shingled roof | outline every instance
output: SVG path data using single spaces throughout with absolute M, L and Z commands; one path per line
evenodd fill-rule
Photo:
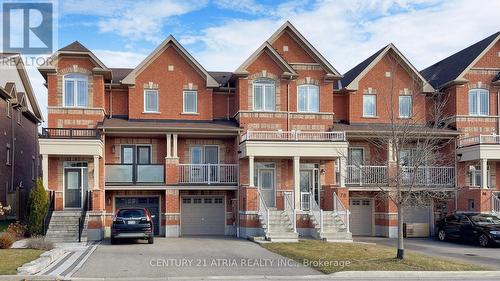
M 70 44 L 60 49 L 59 50 L 59 51 L 74 52 L 92 52 L 84 46 L 78 41 L 75 41 Z
M 127 75 L 133 71 L 133 68 L 110 68 L 110 69 L 112 72 L 113 79 L 113 83 L 121 83 L 121 82 Z
M 345 73 L 343 77 L 340 81 L 340 83 L 335 85 L 339 89 L 345 87 L 351 83 L 361 72 L 371 64 L 371 62 L 375 60 L 378 56 L 386 47 L 385 45 L 383 48 L 382 48 L 372 55 L 354 67 L 346 73 Z
M 434 88 L 441 88 L 446 84 L 459 78 L 464 71 L 471 66 L 474 61 L 499 38 L 500 32 L 496 32 L 490 36 L 458 52 L 432 65 L 421 71 L 421 73 L 429 82 Z

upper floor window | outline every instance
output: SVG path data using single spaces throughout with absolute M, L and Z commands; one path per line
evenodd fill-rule
M 253 83 L 253 111 L 275 111 L 275 85 L 274 81 L 270 80 L 258 80 Z
M 319 87 L 314 85 L 302 85 L 298 87 L 298 111 L 301 112 L 319 112 Z
M 363 95 L 363 116 L 366 117 L 375 117 L 376 115 L 376 95 L 370 94 L 367 94 Z
M 484 89 L 474 89 L 469 91 L 469 115 L 478 116 L 485 116 L 489 114 L 489 91 Z
M 197 113 L 197 92 L 195 91 L 184 91 L 183 94 L 183 112 L 186 113 Z
M 144 112 L 157 112 L 159 111 L 158 106 L 158 91 L 156 90 L 145 90 L 144 93 Z
M 11 104 L 10 100 L 7 100 L 6 105 L 6 113 L 7 117 L 9 117 L 10 118 L 12 114 L 12 111 Z
M 408 95 L 401 95 L 403 96 L 399 96 L 399 117 L 404 118 L 410 118 L 412 115 L 412 96 Z
M 22 112 L 20 108 L 18 108 L 17 111 L 17 122 L 20 126 L 21 122 Z
M 64 101 L 63 103 L 65 107 L 86 107 L 88 104 L 88 78 L 86 75 L 78 74 L 68 74 L 64 76 Z

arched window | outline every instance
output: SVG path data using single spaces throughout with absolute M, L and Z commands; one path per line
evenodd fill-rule
M 88 76 L 81 74 L 72 73 L 64 76 L 64 88 L 63 103 L 65 107 L 84 107 L 88 106 Z
M 474 116 L 485 116 L 489 115 L 489 91 L 484 89 L 473 89 L 469 91 L 469 115 Z
M 275 111 L 275 84 L 273 80 L 265 79 L 260 79 L 262 80 L 257 80 L 253 82 L 253 111 Z
M 304 85 L 298 86 L 298 97 L 297 106 L 298 104 L 297 111 L 300 112 L 319 112 L 319 87 L 311 84 Z

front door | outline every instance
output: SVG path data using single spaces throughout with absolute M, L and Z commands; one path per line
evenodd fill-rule
M 348 165 L 350 166 L 348 170 L 348 177 L 351 183 L 361 183 L 362 181 L 362 172 L 361 167 L 364 163 L 364 152 L 363 148 L 351 148 L 349 149 L 348 158 Z
M 65 188 L 64 186 L 65 193 L 65 208 L 81 208 L 82 194 L 82 169 L 78 168 L 65 168 Z
M 215 164 L 219 163 L 218 152 L 219 149 L 218 146 L 205 146 L 204 157 L 205 155 L 204 160 L 205 164 L 213 164 L 215 165 L 209 165 L 208 171 L 209 175 L 209 178 L 210 182 L 218 182 L 219 180 L 219 166 Z
M 261 194 L 267 207 L 275 207 L 275 196 L 274 169 L 259 169 L 258 172 L 258 181 L 260 189 Z
M 301 205 L 301 209 L 304 210 L 310 210 L 311 199 L 313 195 L 313 170 L 301 170 L 300 173 L 300 177 Z

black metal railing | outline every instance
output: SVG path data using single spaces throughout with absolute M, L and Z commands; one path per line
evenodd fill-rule
M 92 191 L 88 191 L 84 193 L 83 204 L 80 219 L 79 217 L 78 232 L 78 241 L 81 242 L 81 238 L 84 227 L 86 216 L 88 210 L 92 210 Z
M 41 138 L 50 139 L 100 139 L 100 133 L 98 129 L 94 129 L 72 128 L 42 128 L 42 133 Z
M 54 209 L 55 199 L 55 191 L 51 191 L 53 190 L 49 191 L 49 205 L 47 214 L 44 216 L 43 223 L 43 229 L 42 231 L 44 236 L 46 235 Z

